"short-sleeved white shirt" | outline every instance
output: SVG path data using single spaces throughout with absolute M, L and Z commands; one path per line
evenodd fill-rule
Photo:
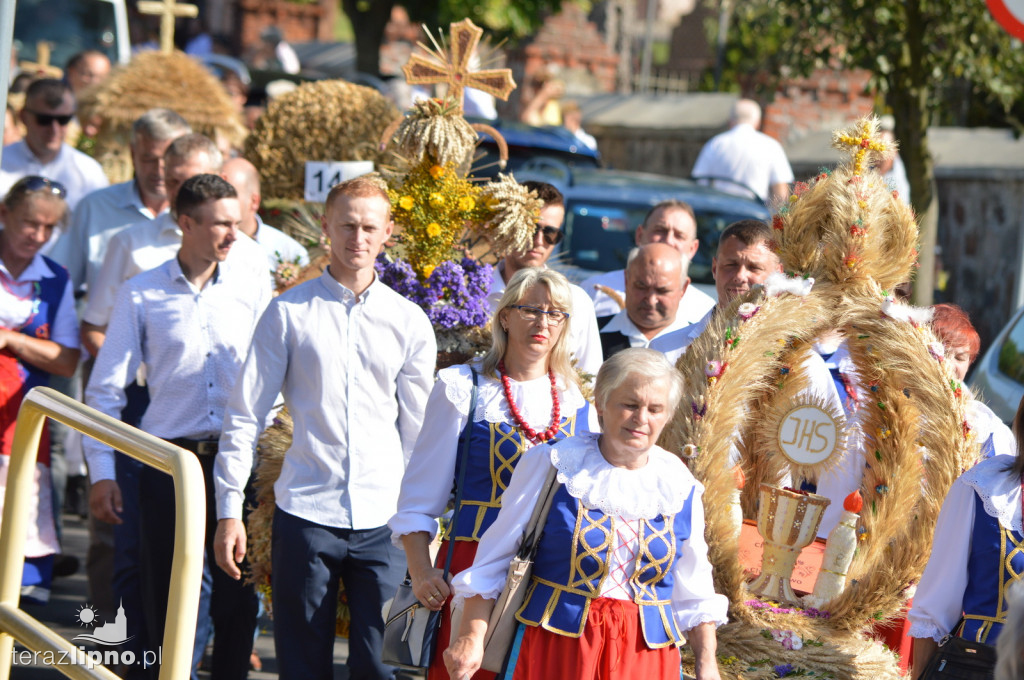
M 738 124 L 729 130 L 714 137 L 705 144 L 698 157 L 691 174 L 694 178 L 711 177 L 731 179 L 754 190 L 763 201 L 769 200 L 771 185 L 792 182 L 795 177 L 781 144 L 773 138 L 756 130 L 750 124 Z M 742 188 L 727 182 L 711 183 L 716 189 L 738 195 L 749 195 Z

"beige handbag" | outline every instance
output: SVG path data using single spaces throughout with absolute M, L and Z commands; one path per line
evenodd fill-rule
M 484 654 L 481 669 L 497 673 L 501 672 L 514 639 L 517 626 L 515 615 L 524 601 L 537 549 L 557 486 L 556 468 L 551 466 L 529 521 L 524 528 L 522 541 L 516 554 L 510 561 L 504 588 L 496 600 L 489 618 L 484 641 Z M 457 638 L 462 616 L 462 608 L 452 610 L 451 642 Z

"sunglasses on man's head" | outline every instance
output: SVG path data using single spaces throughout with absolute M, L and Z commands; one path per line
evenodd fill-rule
M 38 192 L 42 191 L 47 192 L 61 199 L 65 199 L 67 194 L 65 186 L 59 182 L 40 176 L 27 176 L 19 180 L 13 185 L 9 191 L 9 195 L 12 194 Z
M 49 126 L 56 122 L 61 126 L 67 126 L 75 114 L 62 114 L 58 115 L 52 114 L 45 114 L 36 112 L 29 110 L 29 113 L 34 116 L 38 125 L 43 126 Z
M 560 229 L 555 227 L 538 225 L 534 233 L 534 238 L 536 238 L 537 233 L 542 233 L 545 243 L 552 246 L 560 243 L 564 237 L 564 232 Z

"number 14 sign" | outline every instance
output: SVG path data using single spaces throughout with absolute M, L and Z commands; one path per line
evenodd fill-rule
M 373 172 L 375 167 L 372 161 L 344 161 L 336 162 L 314 161 L 306 161 L 305 169 L 304 200 L 311 202 L 324 202 L 331 188 L 343 181 Z

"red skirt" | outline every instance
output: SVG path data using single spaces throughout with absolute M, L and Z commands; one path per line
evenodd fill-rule
M 428 680 L 450 680 L 448 672 L 444 663 L 443 653 L 449 646 L 451 635 L 451 622 L 450 607 L 451 599 L 450 595 L 444 604 L 437 640 L 437 645 L 434 656 L 427 675 Z M 470 567 L 474 559 L 479 544 L 475 541 L 456 541 L 453 551 L 452 562 L 449 575 L 453 576 Z M 448 541 L 442 541 L 439 549 L 435 567 L 443 568 L 447 556 L 448 546 Z M 472 676 L 472 680 L 494 680 L 496 674 L 490 671 L 480 670 Z
M 603 598 L 592 600 L 586 624 L 580 639 L 557 634 L 535 626 L 526 627 L 512 680 L 607 680 L 629 678 L 648 680 L 679 680 L 681 663 L 678 648 L 674 645 L 656 649 L 648 649 L 643 636 L 638 605 L 631 601 Z

